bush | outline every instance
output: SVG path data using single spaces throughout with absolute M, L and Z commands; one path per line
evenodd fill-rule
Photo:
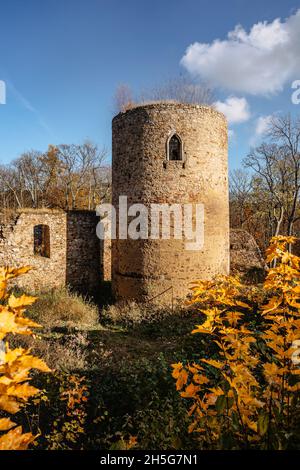
M 121 360 L 118 370 L 109 369 L 99 374 L 95 373 L 88 375 L 91 387 L 89 405 L 90 410 L 89 421 L 89 428 L 87 432 L 88 441 L 86 445 L 88 449 L 108 448 L 114 440 L 118 438 L 118 433 L 122 432 L 125 437 L 132 435 L 137 436 L 137 444 L 140 449 L 155 449 L 160 450 L 173 448 L 190 448 L 193 437 L 188 435 L 187 428 L 188 419 L 186 405 L 181 401 L 173 387 L 170 372 L 169 360 L 161 353 L 157 358 L 148 359 L 144 358 L 130 362 Z
M 35 437 L 31 432 L 23 433 L 23 426 L 17 426 L 18 417 L 19 413 L 26 404 L 30 398 L 39 396 L 40 390 L 30 384 L 32 371 L 37 370 L 45 372 L 50 372 L 48 366 L 40 359 L 32 355 L 30 350 L 21 348 L 12 349 L 9 340 L 9 335 L 33 335 L 31 328 L 39 327 L 39 325 L 29 319 L 24 315 L 27 307 L 35 302 L 37 298 L 24 295 L 17 297 L 12 293 L 8 294 L 8 282 L 17 277 L 28 272 L 31 268 L 28 266 L 18 268 L 0 267 L 0 339 L 1 343 L 0 366 L 0 450 L 26 450 L 30 444 L 35 441 Z M 10 417 L 13 413 L 15 421 L 11 421 Z
M 192 302 L 202 303 L 202 313 L 205 317 L 205 321 L 198 324 L 192 333 L 206 337 L 215 347 L 214 355 L 202 355 L 197 361 L 173 364 L 173 376 L 176 380 L 176 387 L 181 396 L 192 403 L 189 413 L 192 419 L 189 430 L 197 434 L 199 447 L 211 449 L 229 449 L 254 448 L 283 450 L 299 446 L 300 392 L 299 345 L 300 341 L 300 258 L 289 253 L 288 246 L 295 242 L 295 238 L 279 236 L 273 238 L 267 252 L 267 262 L 272 263 L 275 267 L 269 269 L 263 286 L 264 296 L 248 288 L 248 294 L 253 293 L 245 297 L 246 287 L 235 278 L 230 276 L 222 276 L 210 281 L 197 281 L 194 286 Z

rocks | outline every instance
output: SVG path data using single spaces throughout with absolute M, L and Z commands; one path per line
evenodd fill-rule
M 264 270 L 265 266 L 265 262 L 253 236 L 246 231 L 241 229 L 230 229 L 230 268 L 232 274 L 239 274 L 244 275 L 252 271 L 259 270 Z

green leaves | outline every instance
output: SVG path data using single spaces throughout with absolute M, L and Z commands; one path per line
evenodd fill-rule
M 269 424 L 269 417 L 268 413 L 264 412 L 260 414 L 258 418 L 257 425 L 258 432 L 260 436 L 264 436 L 268 430 Z

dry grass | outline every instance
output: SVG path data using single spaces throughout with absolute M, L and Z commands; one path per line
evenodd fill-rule
M 65 288 L 61 288 L 59 289 L 54 289 L 48 292 L 41 293 L 37 293 L 38 299 L 28 311 L 28 316 L 35 320 L 43 326 L 51 328 L 58 326 L 64 326 L 69 328 L 76 327 L 81 329 L 90 328 L 99 324 L 99 316 L 98 307 L 93 304 L 89 301 L 78 295 L 69 291 Z
M 147 106 L 155 106 L 160 104 L 167 105 L 172 105 L 176 104 L 181 105 L 185 105 L 193 106 L 199 108 L 206 108 L 211 109 L 217 112 L 218 112 L 213 105 L 204 104 L 198 103 L 191 103 L 185 102 L 179 99 L 153 99 L 155 100 L 147 99 L 142 99 L 141 101 L 135 102 L 133 101 L 125 104 L 122 110 L 120 110 L 118 114 L 123 114 L 127 112 L 135 109 Z
M 88 337 L 89 330 L 100 328 L 98 307 L 82 297 L 69 291 L 65 288 L 51 290 L 47 292 L 34 293 L 39 299 L 27 310 L 27 316 L 33 319 L 44 328 L 38 329 L 35 337 L 18 335 L 10 337 L 10 344 L 14 347 L 21 347 L 30 348 L 38 356 L 44 359 L 47 364 L 53 369 L 58 369 L 69 371 L 84 369 L 89 365 L 88 357 L 90 343 Z M 63 331 L 59 332 L 61 328 Z
M 83 370 L 88 366 L 89 362 L 87 358 L 89 344 L 87 332 L 78 332 L 70 334 L 55 334 L 53 333 L 48 335 L 38 332 L 34 337 L 30 336 L 11 335 L 9 339 L 10 347 L 16 348 L 21 347 L 31 350 L 33 354 L 43 359 L 52 370 L 61 370 L 66 371 Z
M 58 208 L 51 208 L 45 207 L 35 208 L 26 207 L 15 210 L 17 211 L 15 212 L 19 214 L 26 213 L 39 214 L 37 213 L 45 214 L 49 214 L 47 213 L 54 214 L 58 214 L 65 213 L 66 211 L 62 209 Z
M 171 307 L 163 307 L 147 303 L 142 304 L 134 301 L 130 302 L 120 302 L 116 304 L 105 307 L 102 313 L 102 318 L 115 325 L 122 325 L 129 327 L 139 325 L 144 323 L 149 324 L 167 319 L 173 316 L 177 312 L 187 310 L 181 305 L 177 305 L 173 312 Z
M 44 359 L 51 369 L 71 372 L 78 371 L 85 373 L 92 370 L 117 369 L 120 359 L 130 362 L 142 358 L 149 360 L 157 356 L 161 353 L 171 355 L 176 347 L 179 338 L 191 330 L 196 320 L 186 307 L 178 305 L 173 310 L 169 307 L 160 307 L 149 304 L 139 304 L 135 302 L 120 303 L 106 307 L 101 313 L 101 325 L 98 319 L 98 307 L 79 296 L 64 289 L 58 289 L 47 292 L 37 293 L 38 301 L 28 310 L 27 315 L 39 323 L 43 327 L 36 330 L 34 337 L 28 336 L 11 335 L 10 340 L 11 347 L 19 347 L 30 348 L 35 355 Z

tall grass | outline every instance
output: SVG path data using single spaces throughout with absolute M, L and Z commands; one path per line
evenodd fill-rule
M 90 328 L 97 325 L 99 320 L 99 316 L 98 307 L 90 301 L 75 293 L 71 292 L 65 288 L 60 288 L 45 292 L 37 293 L 38 297 L 37 301 L 30 309 L 28 313 L 31 318 L 37 321 L 42 325 L 46 327 L 64 326 L 69 328 L 76 327 L 81 329 Z

